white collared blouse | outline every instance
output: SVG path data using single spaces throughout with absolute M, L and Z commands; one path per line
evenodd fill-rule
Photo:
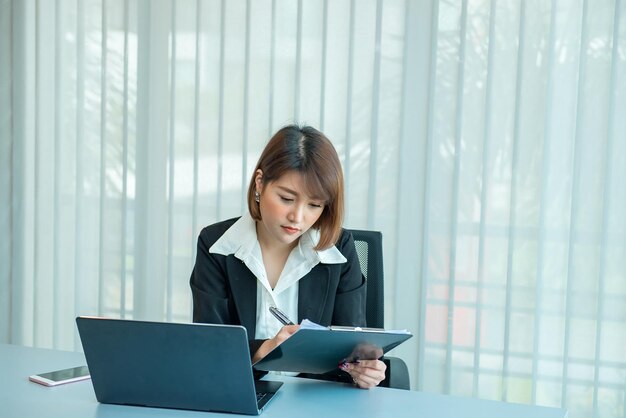
M 322 251 L 317 251 L 313 248 L 319 243 L 320 232 L 311 228 L 300 237 L 298 244 L 291 252 L 282 271 L 274 289 L 269 284 L 256 232 L 256 223 L 249 213 L 246 213 L 231 226 L 210 248 L 208 252 L 227 256 L 232 254 L 243 262 L 254 275 L 260 285 L 257 289 L 256 328 L 254 339 L 268 339 L 274 337 L 283 326 L 269 311 L 269 306 L 276 306 L 285 313 L 295 323 L 298 317 L 298 281 L 307 274 L 319 263 L 330 264 L 340 264 L 348 261 L 335 246 Z

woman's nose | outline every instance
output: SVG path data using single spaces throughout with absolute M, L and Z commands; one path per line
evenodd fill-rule
M 302 205 L 294 205 L 289 213 L 289 217 L 288 218 L 290 222 L 299 223 L 302 219 L 303 213 L 303 209 Z

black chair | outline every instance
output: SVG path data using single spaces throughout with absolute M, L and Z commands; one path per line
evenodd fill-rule
M 384 328 L 384 281 L 383 258 L 382 233 L 378 231 L 359 230 L 349 229 L 353 236 L 361 269 L 367 281 L 366 308 L 366 319 L 368 327 L 379 328 Z M 382 357 L 387 366 L 386 377 L 381 386 L 410 390 L 410 382 L 408 369 L 404 361 L 395 357 Z

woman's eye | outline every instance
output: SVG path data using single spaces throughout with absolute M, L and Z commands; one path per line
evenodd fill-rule
M 310 206 L 314 208 L 320 208 L 324 205 L 317 203 L 311 203 Z
M 295 199 L 289 198 L 291 197 L 280 196 L 281 200 L 285 202 L 291 202 Z

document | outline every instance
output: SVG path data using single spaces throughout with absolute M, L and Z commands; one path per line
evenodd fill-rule
M 340 363 L 377 359 L 413 336 L 408 330 L 389 330 L 369 328 L 335 326 L 325 327 L 305 319 L 300 325 L 300 329 L 289 338 L 253 365 L 255 369 L 265 371 L 283 371 L 318 374 L 322 374 L 336 370 Z

